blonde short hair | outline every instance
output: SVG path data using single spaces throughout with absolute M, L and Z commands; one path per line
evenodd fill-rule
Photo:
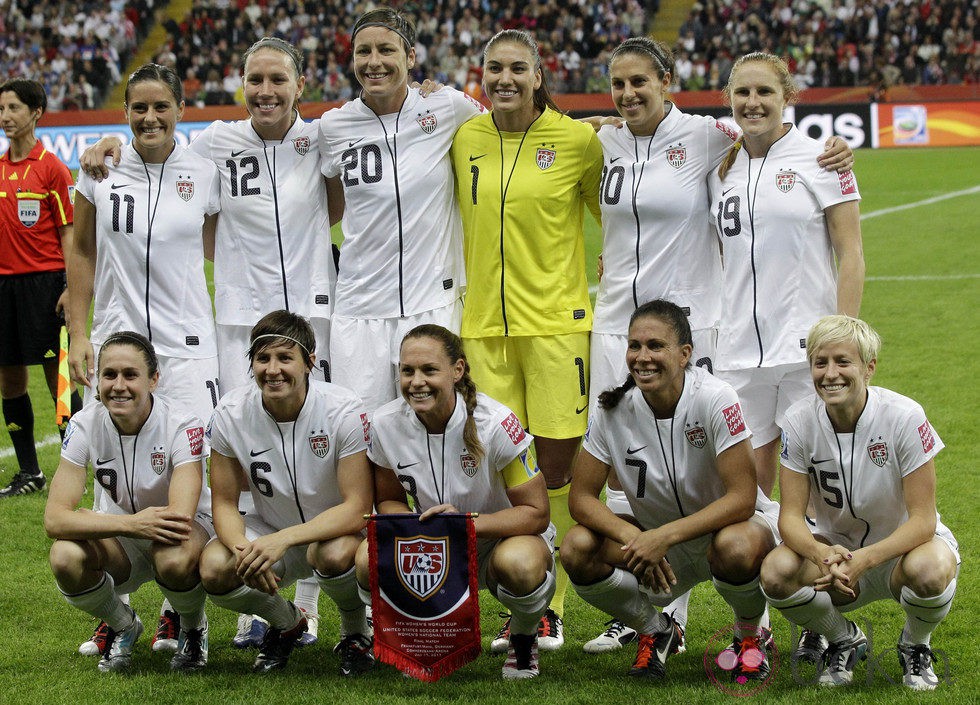
M 861 360 L 865 364 L 877 359 L 882 343 L 880 336 L 872 327 L 863 320 L 844 315 L 830 315 L 822 318 L 810 329 L 806 340 L 808 360 L 812 363 L 813 358 L 818 350 L 830 344 L 845 343 L 852 343 L 857 347 Z

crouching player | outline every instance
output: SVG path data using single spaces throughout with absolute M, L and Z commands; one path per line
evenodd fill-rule
M 339 607 L 342 639 L 335 650 L 341 653 L 341 672 L 347 676 L 373 664 L 372 638 L 358 593 L 354 572 L 354 558 L 372 502 L 372 480 L 367 458 L 367 415 L 359 399 L 345 388 L 311 379 L 316 339 L 306 319 L 282 309 L 266 315 L 251 329 L 249 355 L 255 385 L 244 385 L 223 396 L 209 427 L 214 520 L 217 538 L 204 549 L 200 574 L 213 603 L 238 613 L 258 615 L 270 623 L 252 670 L 260 674 L 283 668 L 307 624 L 302 612 L 279 594 L 279 588 L 310 575 L 311 566 L 321 588 Z M 243 518 L 238 509 L 241 490 L 250 489 L 256 510 Z
M 539 622 L 555 591 L 554 565 L 551 548 L 541 534 L 549 529 L 549 509 L 546 483 L 527 453 L 532 440 L 510 409 L 475 390 L 460 338 L 439 325 L 425 324 L 412 329 L 401 343 L 399 369 L 402 397 L 378 409 L 372 421 L 371 459 L 375 464 L 376 505 L 380 513 L 410 512 L 406 491 L 423 520 L 439 513 L 471 512 L 480 514 L 473 520 L 478 543 L 479 584 L 492 592 L 511 612 L 508 654 L 501 673 L 505 680 L 532 678 L 539 674 L 537 637 Z M 358 577 L 365 600 L 370 599 L 365 589 L 369 582 L 367 542 L 363 543 L 357 559 Z
M 98 401 L 73 416 L 65 433 L 60 463 L 51 487 L 44 518 L 47 534 L 55 540 L 50 552 L 50 564 L 59 588 L 69 604 L 104 621 L 109 629 L 98 666 L 100 672 L 125 671 L 130 667 L 133 647 L 144 628 L 137 614 L 116 595 L 129 593 L 154 578 L 181 618 L 177 652 L 170 661 L 173 671 L 192 672 L 205 667 L 208 654 L 208 624 L 204 610 L 205 596 L 197 567 L 202 550 L 212 534 L 209 493 L 204 480 L 204 427 L 198 418 L 175 407 L 166 398 L 153 395 L 159 380 L 157 356 L 147 338 L 135 332 L 118 332 L 106 338 L 99 351 L 97 379 Z M 86 465 L 91 462 L 96 480 L 105 492 L 106 512 L 79 508 L 86 483 Z
M 735 390 L 701 368 L 691 368 L 692 336 L 685 312 L 673 303 L 659 299 L 641 306 L 632 315 L 629 326 L 626 359 L 630 376 L 622 386 L 602 394 L 574 470 L 570 499 L 571 513 L 578 524 L 569 531 L 562 545 L 561 559 L 580 597 L 639 632 L 638 655 L 629 675 L 663 679 L 667 657 L 676 650 L 681 633 L 673 620 L 658 610 L 700 582 L 710 580 L 735 613 L 734 677 L 765 680 L 769 672 L 766 603 L 759 586 L 759 567 L 776 542 L 777 505 L 764 497 L 757 486 L 749 433 L 742 419 Z M 636 524 L 614 514 L 598 497 L 612 470 L 626 493 Z
M 794 404 L 787 412 L 783 436 L 779 529 L 785 543 L 768 556 L 762 568 L 762 583 L 769 602 L 793 623 L 825 636 L 830 643 L 821 660 L 818 682 L 829 687 L 850 684 L 856 662 L 864 656 L 869 644 L 861 629 L 842 615 L 875 600 L 897 600 L 907 615 L 897 648 L 907 688 L 932 691 L 939 683 L 932 666 L 931 634 L 948 613 L 956 590 L 959 561 L 958 545 L 949 529 L 942 524 L 936 511 L 934 458 L 944 446 L 931 427 L 920 405 L 908 398 L 868 383 L 874 372 L 881 341 L 876 332 L 863 321 L 843 315 L 822 317 L 808 333 L 807 347 L 811 376 L 817 394 Z M 815 526 L 812 532 L 804 517 L 811 496 Z

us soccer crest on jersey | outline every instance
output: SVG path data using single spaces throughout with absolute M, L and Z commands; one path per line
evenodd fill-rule
M 685 434 L 688 442 L 694 447 L 700 449 L 704 447 L 707 441 L 707 435 L 705 429 L 699 425 L 694 424 L 685 430 Z
M 685 163 L 687 156 L 687 149 L 683 145 L 679 144 L 676 146 L 670 146 L 666 151 L 666 158 L 669 165 L 676 169 L 681 168 Z
M 416 120 L 421 130 L 426 134 L 432 134 L 438 126 L 436 115 L 427 110 L 425 113 L 419 113 Z
M 161 475 L 165 468 L 165 462 L 166 458 L 163 446 L 154 446 L 150 456 L 150 465 L 156 475 Z
M 790 192 L 793 188 L 796 182 L 796 173 L 791 170 L 780 170 L 776 176 L 776 185 L 779 191 L 786 193 Z
M 325 458 L 330 448 L 329 438 L 322 429 L 318 432 L 314 432 L 309 438 L 309 444 L 312 452 L 319 458 Z
M 194 182 L 189 179 L 186 179 L 182 177 L 178 177 L 176 184 L 176 189 L 179 196 L 183 201 L 188 202 L 190 201 L 194 194 Z
M 543 144 L 537 149 L 536 156 L 536 162 L 538 167 L 542 170 L 547 170 L 553 165 L 556 159 L 556 150 L 554 149 L 555 145 L 550 145 L 550 149 L 547 145 Z
M 301 156 L 305 156 L 309 152 L 311 145 L 311 140 L 309 136 L 301 136 L 292 140 L 295 151 Z
M 879 437 L 876 442 L 874 439 L 869 445 L 867 449 L 869 457 L 876 466 L 883 467 L 888 459 L 888 448 L 886 443 Z

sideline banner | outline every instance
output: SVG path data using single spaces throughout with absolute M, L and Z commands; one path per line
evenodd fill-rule
M 468 514 L 440 514 L 420 523 L 417 514 L 372 515 L 368 528 L 370 578 L 376 658 L 419 680 L 435 682 L 476 658 L 481 653 L 475 528 Z

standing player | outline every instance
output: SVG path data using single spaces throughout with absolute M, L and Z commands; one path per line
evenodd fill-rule
M 0 84 L 0 123 L 9 142 L 8 152 L 0 157 L 0 392 L 4 421 L 11 439 L 19 469 L 7 486 L 0 490 L 0 498 L 36 492 L 46 485 L 38 463 L 34 437 L 34 413 L 28 391 L 28 365 L 41 364 L 52 399 L 57 398 L 59 336 L 65 300 L 65 255 L 72 237 L 74 187 L 69 169 L 53 154 L 47 151 L 34 135 L 37 124 L 48 103 L 42 84 L 24 79 L 13 79 Z M 72 394 L 73 411 L 81 406 L 78 395 Z
M 572 522 L 568 513 L 567 498 L 573 460 L 587 423 L 590 305 L 585 269 L 583 219 L 585 205 L 599 219 L 598 192 L 602 166 L 602 150 L 592 127 L 558 113 L 548 92 L 536 43 L 525 31 L 505 30 L 492 37 L 484 52 L 484 87 L 494 109 L 466 123 L 455 135 L 452 155 L 462 219 L 468 288 L 461 329 L 475 380 L 488 395 L 509 407 L 535 436 L 536 456 L 549 489 L 551 519 L 558 530 L 557 545 Z M 567 578 L 559 573 L 558 587 L 538 636 L 541 650 L 557 649 L 563 642 L 561 615 Z M 492 646 L 496 651 L 507 648 L 506 626 Z
M 256 384 L 236 388 L 223 397 L 209 427 L 214 521 L 218 539 L 207 546 L 201 560 L 202 580 L 214 604 L 244 614 L 256 614 L 270 623 L 252 670 L 262 674 L 284 667 L 298 638 L 307 630 L 307 620 L 301 611 L 279 594 L 279 589 L 313 571 L 319 584 L 340 610 L 341 640 L 336 649 L 340 654 L 342 675 L 354 675 L 373 664 L 372 640 L 364 609 L 357 592 L 354 559 L 364 525 L 363 517 L 372 506 L 371 474 L 367 460 L 367 413 L 353 393 L 339 386 L 310 380 L 315 363 L 315 338 L 309 322 L 292 312 L 276 311 L 264 316 L 252 330 L 249 357 Z M 243 517 L 239 512 L 239 495 L 244 485 L 252 492 L 255 509 Z
M 631 317 L 626 358 L 630 374 L 624 385 L 601 395 L 576 464 L 569 505 L 578 524 L 568 532 L 560 555 L 580 597 L 640 632 L 639 647 L 630 675 L 662 679 L 667 657 L 676 650 L 681 633 L 673 621 L 655 608 L 708 579 L 732 608 L 737 622 L 733 651 L 738 655 L 736 677 L 763 680 L 768 677 L 767 638 L 760 626 L 767 608 L 759 586 L 759 569 L 766 554 L 776 545 L 777 505 L 763 495 L 757 484 L 747 429 L 733 388 L 701 368 L 691 366 L 692 340 L 687 314 L 673 303 L 657 299 L 638 308 Z M 611 470 L 620 480 L 632 510 L 630 519 L 615 515 L 599 498 Z M 742 658 L 751 651 L 758 659 Z
M 764 562 L 761 578 L 768 600 L 792 622 L 824 635 L 831 642 L 822 656 L 819 682 L 829 687 L 850 684 L 857 659 L 864 657 L 868 644 L 863 632 L 842 614 L 877 600 L 897 600 L 907 617 L 897 646 L 906 686 L 914 690 L 934 690 L 939 681 L 932 667 L 931 634 L 948 613 L 956 590 L 959 561 L 958 545 L 936 511 L 934 458 L 945 445 L 934 432 L 920 405 L 905 396 L 868 384 L 875 371 L 881 340 L 864 321 L 840 315 L 822 317 L 807 335 L 807 352 L 815 395 L 794 404 L 786 414 L 783 439 L 779 528 L 784 542 Z M 812 523 L 807 524 L 807 507 L 812 496 Z
M 625 363 L 626 332 L 630 315 L 640 304 L 660 297 L 677 303 L 688 315 L 695 353 L 694 364 L 712 371 L 722 307 L 721 260 L 719 244 L 709 219 L 710 204 L 707 180 L 731 147 L 736 134 L 711 117 L 686 114 L 668 100 L 675 73 L 674 58 L 667 44 L 644 37 L 627 39 L 614 50 L 608 63 L 613 103 L 625 121 L 625 129 L 608 126 L 598 132 L 605 160 L 599 201 L 602 213 L 604 274 L 599 281 L 591 339 L 590 408 L 595 408 L 598 394 L 621 383 L 628 373 Z M 842 139 L 833 136 L 819 160 L 826 170 L 849 168 L 853 156 Z M 635 635 L 622 625 L 614 624 L 601 636 L 585 645 L 587 651 L 613 650 Z M 625 498 L 612 475 L 606 501 L 616 514 L 630 512 Z M 685 627 L 688 595 L 684 595 L 664 610 Z
M 137 332 L 125 331 L 111 334 L 102 341 L 98 359 L 98 403 L 89 404 L 70 421 L 45 511 L 45 530 L 55 540 L 50 552 L 50 564 L 60 590 L 69 604 L 106 622 L 109 629 L 97 668 L 104 672 L 129 670 L 134 645 L 144 629 L 141 620 L 116 593 L 127 594 L 144 583 L 154 579 L 180 615 L 179 646 L 171 662 L 172 670 L 191 673 L 205 667 L 208 655 L 208 624 L 204 609 L 205 595 L 198 571 L 198 558 L 212 533 L 209 496 L 204 473 L 204 429 L 201 421 L 166 398 L 154 394 L 160 377 L 156 354 L 150 342 Z M 77 509 L 85 489 L 87 464 L 92 464 L 97 484 L 104 489 L 104 503 L 94 513 Z
M 267 312 L 281 307 L 308 318 L 317 338 L 316 376 L 329 380 L 329 326 L 336 275 L 332 255 L 329 225 L 340 217 L 329 217 L 326 185 L 320 174 L 320 159 L 316 124 L 302 121 L 297 106 L 305 84 L 302 53 L 279 38 L 264 37 L 253 44 L 243 56 L 242 75 L 248 119 L 229 123 L 216 121 L 190 144 L 190 149 L 214 162 L 220 172 L 222 217 L 218 222 L 214 260 L 215 299 L 219 375 L 223 392 L 250 382 L 246 355 L 251 324 Z M 313 580 L 299 581 L 297 601 L 310 615 L 310 632 L 303 638 L 306 644 L 316 640 L 318 591 Z M 103 156 L 112 151 L 118 157 L 118 141 L 109 137 L 84 153 L 82 168 L 104 177 L 109 174 Z M 236 644 L 250 646 L 250 623 L 243 618 Z M 242 509 L 250 505 L 245 495 Z
M 753 53 L 737 60 L 725 91 L 742 134 L 710 182 L 715 224 L 725 255 L 724 289 L 726 293 L 715 368 L 737 389 L 752 431 L 760 484 L 768 496 L 774 487 L 781 424 L 786 408 L 809 392 L 804 346 L 807 331 L 820 316 L 834 312 L 858 315 L 864 279 L 858 188 L 852 171 L 833 174 L 819 169 L 815 161 L 821 145 L 781 119 L 784 108 L 795 101 L 799 93 L 785 63 L 770 54 Z
M 400 345 L 400 380 L 403 399 L 393 401 L 377 411 L 372 420 L 369 456 L 375 466 L 376 505 L 380 513 L 409 512 L 408 495 L 422 521 L 438 513 L 475 512 L 480 586 L 488 588 L 512 613 L 507 657 L 502 673 L 505 680 L 538 676 L 537 629 L 555 587 L 553 560 L 547 542 L 539 535 L 548 528 L 548 501 L 545 483 L 527 452 L 532 440 L 509 409 L 475 390 L 460 338 L 441 326 L 423 325 L 411 330 Z M 357 558 L 358 580 L 365 592 L 369 577 L 367 543 L 363 543 Z
M 323 173 L 330 180 L 332 201 L 343 203 L 343 245 L 330 345 L 330 358 L 335 381 L 356 391 L 371 411 L 398 396 L 398 343 L 406 332 L 420 323 L 433 322 L 458 332 L 464 281 L 461 226 L 454 191 L 449 151 L 456 128 L 484 109 L 475 100 L 452 88 L 444 88 L 426 97 L 408 85 L 408 73 L 415 63 L 415 27 L 397 10 L 382 7 L 363 14 L 351 29 L 353 70 L 362 87 L 360 97 L 324 114 L 319 122 Z

